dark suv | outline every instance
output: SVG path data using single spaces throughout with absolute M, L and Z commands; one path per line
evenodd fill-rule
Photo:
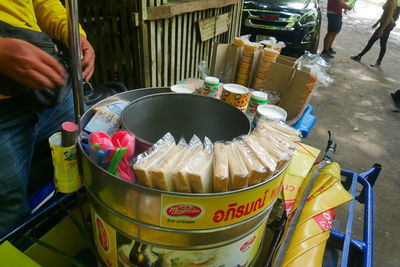
M 251 34 L 251 41 L 258 41 L 264 40 L 269 37 L 274 37 L 279 41 L 283 41 L 288 46 L 283 51 L 284 54 L 293 55 L 300 55 L 306 50 L 316 54 L 319 42 L 321 21 L 321 12 L 318 0 L 257 0 L 249 1 L 245 0 L 243 11 L 242 26 L 241 35 Z

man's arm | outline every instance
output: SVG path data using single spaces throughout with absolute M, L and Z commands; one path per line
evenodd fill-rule
M 64 44 L 68 46 L 68 22 L 66 10 L 59 0 L 32 0 L 35 12 L 36 17 L 39 25 L 42 30 L 48 34 L 53 38 L 63 42 Z M 80 28 L 80 33 L 86 38 L 85 32 Z
M 61 41 L 68 46 L 68 22 L 66 10 L 59 0 L 33 0 L 33 3 L 38 23 L 42 30 L 48 34 L 53 38 Z M 86 35 L 84 31 L 80 27 L 80 34 L 81 32 L 80 40 L 82 59 L 82 68 L 83 72 L 82 75 L 84 80 L 87 81 L 90 79 L 94 71 L 94 66 L 95 54 L 93 49 L 89 42 L 86 39 Z
M 349 10 L 353 9 L 352 8 L 352 7 L 346 4 L 345 1 L 346 0 L 337 0 L 337 2 L 341 8 Z

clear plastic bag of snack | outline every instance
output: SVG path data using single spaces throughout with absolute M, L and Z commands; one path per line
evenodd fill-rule
M 188 163 L 190 163 L 195 155 L 203 149 L 203 145 L 200 139 L 195 135 L 191 139 L 183 152 L 179 163 L 177 163 L 176 167 L 171 170 L 171 174 L 174 182 L 176 192 L 184 192 L 188 193 L 191 192 L 190 183 L 187 174 L 186 170 Z
M 278 130 L 286 134 L 287 134 L 299 137 L 301 134 L 301 132 L 290 126 L 285 123 L 286 122 L 280 121 L 271 121 L 267 120 L 266 122 L 269 126 Z
M 175 84 L 180 85 L 186 85 L 190 87 L 194 87 L 197 94 L 201 94 L 200 93 L 202 89 L 204 84 L 204 80 L 196 78 L 189 78 L 180 81 Z
M 213 157 L 213 145 L 211 141 L 206 137 L 204 141 L 204 149 L 195 154 L 191 161 L 187 166 L 184 171 L 187 172 L 187 177 L 189 181 L 192 192 L 197 193 L 203 193 L 212 192 L 212 175 L 213 167 L 212 169 Z
M 150 178 L 154 187 L 161 190 L 170 191 L 175 191 L 174 181 L 171 174 L 171 170 L 180 162 L 181 158 L 183 152 L 187 146 L 187 144 L 184 138 L 181 138 L 178 145 L 172 147 L 164 154 L 162 158 L 155 163 L 150 167 Z
M 286 47 L 286 44 L 284 42 L 280 41 L 281 42 L 278 42 L 272 46 L 272 48 L 280 53 L 282 49 Z
M 262 52 L 262 60 L 266 61 L 275 62 L 276 58 L 278 57 L 280 52 L 274 49 L 275 48 L 270 48 L 266 47 L 268 48 L 264 48 Z
M 210 76 L 208 65 L 208 62 L 206 61 L 201 61 L 197 66 L 197 68 L 200 74 L 200 76 L 204 81 L 205 77 Z
M 253 65 L 254 55 L 256 51 L 260 48 L 261 48 L 260 44 L 248 42 L 244 46 L 243 52 L 242 55 L 236 76 L 236 83 L 245 86 L 247 86 L 249 82 L 251 70 Z
M 293 154 L 294 149 L 290 146 L 284 145 L 276 140 L 273 136 L 267 135 L 269 136 L 258 136 L 262 142 L 266 143 L 268 146 L 271 152 L 281 160 L 287 160 L 291 158 Z
M 244 141 L 250 149 L 257 157 L 264 166 L 269 170 L 268 174 L 269 178 L 275 171 L 277 167 L 277 163 L 267 150 L 261 146 L 256 137 L 252 135 L 242 137 Z
M 256 131 L 265 132 L 268 134 L 268 132 L 274 133 L 282 136 L 294 142 L 296 142 L 301 141 L 300 134 L 300 132 L 282 122 L 283 123 L 281 123 L 260 118 L 259 122 L 258 120 Z
M 229 191 L 229 167 L 228 158 L 225 147 L 224 143 L 220 142 L 216 142 L 214 145 L 214 153 L 213 174 L 214 172 L 213 179 L 213 191 L 216 192 L 224 192 Z
M 308 69 L 311 74 L 311 75 L 315 76 L 317 81 L 324 86 L 328 86 L 333 82 L 333 78 L 328 75 L 327 72 L 331 65 L 321 57 L 319 55 L 313 54 L 308 51 L 304 51 L 306 52 L 297 60 L 298 65 L 298 69 L 302 70 L 304 69 Z
M 291 158 L 293 153 L 289 150 L 284 149 L 277 147 L 272 143 L 270 142 L 265 138 L 261 136 L 256 136 L 258 142 L 263 148 L 267 150 L 277 163 L 277 166 L 275 172 L 279 172 L 284 166 Z
M 259 132 L 255 131 L 252 133 L 258 136 L 261 136 L 274 145 L 274 146 L 290 153 L 293 153 L 296 147 L 296 143 L 292 141 L 287 138 L 277 134 L 270 134 L 264 135 L 266 134 L 260 134 Z
M 142 185 L 149 187 L 153 187 L 149 172 L 152 165 L 154 164 L 163 157 L 165 153 L 167 153 L 170 148 L 176 145 L 174 137 L 169 133 L 167 133 L 148 150 L 138 155 L 134 160 L 133 168 L 134 168 L 138 182 Z
M 239 139 L 234 139 L 233 143 L 241 157 L 246 166 L 249 173 L 248 181 L 248 185 L 250 186 L 258 184 L 266 179 L 268 175 L 267 170 L 261 163 L 251 150 L 248 148 L 244 141 Z
M 236 190 L 240 189 L 245 188 L 248 186 L 249 173 L 245 164 L 242 158 L 237 150 L 235 146 L 232 142 L 228 142 L 225 146 L 228 159 L 229 173 L 230 186 L 230 190 Z
M 272 48 L 277 42 L 277 39 L 273 37 L 269 37 L 269 39 L 268 40 L 264 40 L 259 43 L 266 47 L 268 48 Z
M 280 101 L 280 96 L 281 96 L 280 92 L 274 91 L 263 91 L 266 92 L 268 95 L 268 104 L 275 105 L 279 105 Z
M 246 43 L 248 43 L 251 41 L 249 40 L 251 36 L 250 34 L 248 35 L 244 35 L 239 37 L 235 37 L 234 41 L 234 45 L 238 46 L 239 47 L 244 47 Z

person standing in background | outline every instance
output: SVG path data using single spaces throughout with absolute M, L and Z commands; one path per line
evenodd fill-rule
M 343 9 L 350 10 L 353 8 L 346 4 L 347 0 L 328 0 L 327 12 L 328 24 L 328 28 L 327 33 L 324 39 L 324 47 L 322 53 L 321 51 L 321 56 L 327 58 L 333 58 L 336 53 L 332 47 L 334 41 L 337 35 L 341 31 L 342 25 L 342 19 Z
M 68 121 L 74 121 L 74 113 L 72 92 L 68 76 L 68 65 L 52 40 L 55 39 L 68 45 L 68 23 L 66 11 L 59 0 L 1 0 L 0 5 L 0 146 L 2 151 L 0 155 L 0 237 L 15 226 L 31 212 L 27 200 L 27 186 L 32 157 L 36 143 L 49 138 L 52 134 L 60 129 L 61 123 Z M 87 40 L 84 32 L 81 28 L 80 36 L 83 78 L 87 82 L 93 74 L 95 54 L 93 48 Z
M 382 15 L 378 21 L 371 27 L 373 28 L 377 28 L 369 40 L 366 46 L 359 54 L 355 56 L 351 56 L 350 58 L 356 61 L 360 61 L 362 57 L 370 50 L 375 42 L 380 38 L 380 52 L 378 58 L 376 62 L 370 65 L 372 67 L 376 67 L 381 65 L 381 62 L 385 54 L 387 44 L 391 31 L 395 28 L 397 19 L 399 18 L 400 8 L 400 0 L 387 0 L 383 7 L 383 11 Z

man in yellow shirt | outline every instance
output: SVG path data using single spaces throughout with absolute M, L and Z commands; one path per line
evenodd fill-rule
M 73 120 L 73 104 L 71 91 L 68 80 L 68 66 L 50 38 L 58 40 L 67 45 L 68 35 L 66 10 L 58 0 L 7 0 L 0 2 L 0 149 L 0 236 L 14 226 L 30 212 L 27 202 L 27 185 L 30 167 L 35 143 L 47 139 L 50 135 L 58 130 L 62 122 Z M 80 40 L 82 52 L 82 61 L 83 77 L 86 81 L 90 79 L 94 70 L 94 51 L 90 44 L 85 37 L 85 33 L 81 30 Z

